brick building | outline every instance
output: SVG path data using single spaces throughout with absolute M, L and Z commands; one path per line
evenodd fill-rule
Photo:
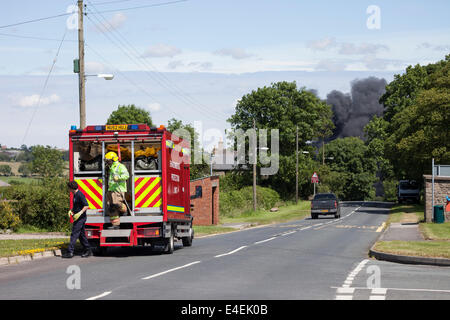
M 191 209 L 193 217 L 193 225 L 217 225 L 219 222 L 219 176 L 211 176 L 190 181 Z
M 450 196 L 450 176 L 435 176 L 434 179 L 435 184 L 434 189 L 434 205 L 444 205 L 444 212 L 446 205 L 446 196 Z M 424 175 L 425 189 L 425 218 L 426 222 L 431 222 L 433 217 L 432 202 L 432 175 Z M 450 212 L 445 212 L 445 216 L 446 221 L 450 221 Z

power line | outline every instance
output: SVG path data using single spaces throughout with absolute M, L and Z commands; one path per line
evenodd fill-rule
M 57 61 L 58 55 L 59 57 L 60 50 L 64 41 L 65 37 L 67 33 L 67 28 L 66 28 L 62 39 L 58 47 L 57 52 L 54 59 L 50 69 L 48 73 L 42 89 L 38 99 L 38 102 L 34 110 L 31 118 L 26 129 L 21 145 L 23 145 L 27 136 L 30 127 L 32 123 L 36 113 L 40 106 L 41 100 L 44 93 L 46 89 L 50 76 Z
M 194 108 L 201 107 L 199 110 L 203 113 L 207 114 L 211 118 L 222 121 L 222 119 L 215 114 L 210 112 L 210 108 L 204 105 L 197 101 L 188 94 L 184 92 L 175 84 L 164 75 L 160 72 L 156 71 L 151 72 L 151 73 L 144 69 L 144 70 L 150 77 L 160 85 L 164 87 L 170 91 L 175 96 L 176 96 L 185 103 L 192 105 Z M 109 26 L 109 28 L 95 16 L 95 13 L 91 11 L 89 13 L 107 30 L 109 29 L 122 38 L 117 40 L 122 46 L 128 50 L 133 51 L 139 64 L 140 64 L 146 68 L 156 70 L 156 68 L 146 61 L 139 59 L 139 53 L 129 42 L 121 33 L 113 29 L 111 25 L 106 19 L 92 4 L 89 0 L 88 1 L 90 4 L 99 15 Z M 109 38 L 107 34 L 103 32 L 105 36 Z M 156 75 L 158 79 L 154 78 Z M 129 57 L 127 53 L 125 54 Z M 88 18 L 93 22 L 89 17 Z M 132 48 L 128 49 L 127 47 Z
M 158 7 L 163 6 L 175 4 L 189 1 L 190 0 L 176 0 L 178 1 L 174 1 L 159 3 L 155 4 L 147 5 L 132 7 L 125 8 L 119 9 L 113 9 L 101 11 L 97 12 L 99 13 L 104 13 L 122 11 L 133 10 L 138 9 L 154 7 Z M 92 2 L 91 4 L 90 2 L 91 6 L 93 6 Z
M 71 15 L 74 13 L 62 13 L 64 14 L 60 14 L 52 16 L 41 18 L 25 21 L 11 24 L 7 25 L 0 26 L 0 29 L 5 28 L 12 27 L 25 24 L 37 22 L 47 20 L 56 18 L 69 15 Z
M 129 82 L 142 92 L 153 100 L 158 102 L 158 99 L 155 99 L 155 97 L 136 83 L 127 76 L 120 70 L 116 68 L 105 58 L 97 51 L 91 46 L 89 45 L 85 42 L 85 46 L 102 60 L 109 67 L 116 73 L 118 73 Z M 172 112 L 178 116 L 182 117 L 182 116 L 173 110 L 171 110 Z
M 174 89 L 169 87 L 175 87 L 167 78 L 158 72 L 149 72 L 145 69 L 149 68 L 147 64 L 140 59 L 138 59 L 139 54 L 135 48 L 116 30 L 112 30 L 112 34 L 116 40 L 112 40 L 110 36 L 107 33 L 103 32 L 104 36 L 106 37 L 115 45 L 132 61 L 138 66 L 143 66 L 145 67 L 144 71 L 152 80 L 156 82 L 161 86 L 165 88 L 170 91 L 170 93 L 185 103 L 192 105 L 195 108 L 200 107 L 197 103 L 190 101 L 186 98 L 186 94 L 182 93 L 182 91 L 178 89 Z M 100 31 L 102 31 L 92 20 L 89 16 L 91 15 L 106 29 L 110 29 L 104 23 L 100 21 L 91 10 L 87 16 L 94 25 Z M 200 112 L 207 115 L 211 118 L 215 120 L 223 120 L 214 114 L 210 114 L 209 110 L 206 106 L 205 109 L 201 109 Z M 128 47 L 132 48 L 135 53 L 136 58 L 131 56 L 131 49 L 126 48 Z M 103 20 L 111 27 L 112 27 L 106 19 L 100 14 Z M 124 40 L 118 39 L 118 35 Z M 116 41 L 120 43 L 120 47 L 116 42 Z M 125 41 L 128 44 L 124 44 Z M 159 78 L 154 77 L 158 76 Z
M 9 34 L 4 33 L 0 33 L 0 36 L 12 37 L 16 38 L 31 39 L 35 40 L 52 41 L 56 41 L 60 42 L 61 40 L 62 39 L 50 38 L 38 37 L 25 35 Z M 64 41 L 69 42 L 77 42 L 77 40 L 71 40 L 67 39 Z

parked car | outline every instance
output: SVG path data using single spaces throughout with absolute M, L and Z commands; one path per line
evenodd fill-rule
M 334 215 L 335 219 L 341 217 L 340 210 L 341 212 L 339 200 L 335 194 L 331 193 L 320 193 L 316 194 L 311 202 L 311 219 L 317 219 L 319 215 Z
M 399 203 L 405 202 L 409 200 L 411 200 L 417 203 L 421 202 L 420 201 L 420 190 L 418 185 L 416 181 L 412 180 L 400 180 L 398 186 L 397 194 L 398 202 Z

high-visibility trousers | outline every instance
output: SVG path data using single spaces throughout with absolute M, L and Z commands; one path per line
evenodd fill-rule
M 107 200 L 108 214 L 110 218 L 111 222 L 113 226 L 120 225 L 120 214 L 126 213 L 127 212 L 127 208 L 125 202 L 125 194 L 121 192 L 112 191 L 108 191 L 106 195 L 107 196 Z

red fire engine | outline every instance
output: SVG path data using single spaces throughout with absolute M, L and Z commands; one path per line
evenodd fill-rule
M 104 253 L 108 247 L 138 246 L 142 245 L 161 246 L 166 253 L 173 253 L 175 239 L 181 239 L 184 246 L 191 246 L 194 235 L 192 224 L 193 219 L 190 210 L 190 172 L 189 165 L 190 156 L 189 143 L 172 134 L 162 126 L 155 128 L 141 123 L 131 125 L 98 125 L 88 126 L 82 130 L 72 127 L 69 133 L 70 171 L 70 179 L 77 182 L 81 191 L 87 198 L 89 205 L 87 213 L 86 234 L 92 247 L 99 253 Z M 126 198 L 128 213 L 120 217 L 120 229 L 116 230 L 107 229 L 111 225 L 106 206 L 107 176 L 104 160 L 105 154 L 111 150 L 118 154 L 120 162 L 127 167 L 130 177 L 127 182 Z

